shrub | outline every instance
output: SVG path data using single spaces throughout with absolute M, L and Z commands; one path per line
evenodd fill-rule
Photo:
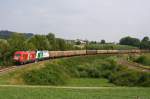
M 147 55 L 143 55 L 141 56 L 135 60 L 135 62 L 140 63 L 144 65 L 150 65 L 150 57 L 146 56 Z
M 96 64 L 92 63 L 94 64 L 90 64 L 82 65 L 78 66 L 77 69 L 79 73 L 80 77 L 85 77 L 98 78 L 100 77 L 100 74 L 101 70 L 100 72 L 96 66 L 93 66 Z
M 62 66 L 59 66 L 51 64 L 46 64 L 46 67 L 43 68 L 39 70 L 35 70 L 29 71 L 30 72 L 24 74 L 23 76 L 26 83 L 32 85 L 60 85 L 65 84 L 67 79 L 68 79 L 69 75 L 68 77 L 66 73 L 65 73 L 63 68 L 60 67 Z
M 120 86 L 138 86 L 149 87 L 150 85 L 150 78 L 149 80 L 150 74 L 146 73 L 139 72 L 131 70 L 124 70 L 122 71 L 121 71 L 113 73 L 109 76 L 109 80 L 110 82 Z
M 150 87 L 150 74 L 148 73 L 141 73 L 137 83 L 138 86 L 149 87 Z
M 114 73 L 109 77 L 110 81 L 111 82 L 117 85 L 126 86 L 135 86 L 136 85 L 139 78 L 138 75 L 138 73 L 131 71 L 120 71 L 115 73 Z

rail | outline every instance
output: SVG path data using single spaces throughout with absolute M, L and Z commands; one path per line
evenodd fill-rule
M 110 54 L 114 55 L 117 54 L 115 55 L 120 54 L 128 54 L 143 53 L 150 53 L 150 50 L 91 50 L 86 50 L 86 54 L 84 54 L 85 56 L 89 55 L 102 54 L 107 54 L 111 55 Z M 23 67 L 27 65 L 25 64 L 26 65 L 16 66 L 11 66 L 6 68 L 0 69 L 0 74 L 14 70 L 17 68 Z M 141 66 L 138 65 L 134 66 L 142 69 L 144 70 L 142 71 L 148 71 L 149 73 L 150 69 L 148 68 L 143 67 Z M 81 56 L 79 55 L 71 55 L 70 57 L 77 56 Z M 58 57 L 50 57 L 50 59 L 56 58 L 60 58 Z M 67 57 L 69 56 L 60 56 L 63 57 Z M 93 51 L 95 52 L 93 53 L 92 51 Z M 29 63 L 32 64 L 34 63 Z M 89 51 L 89 53 L 87 52 Z

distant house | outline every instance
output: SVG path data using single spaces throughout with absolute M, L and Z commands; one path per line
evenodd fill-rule
M 82 44 L 86 44 L 86 41 L 85 40 L 77 39 L 75 41 L 76 45 L 77 43 Z

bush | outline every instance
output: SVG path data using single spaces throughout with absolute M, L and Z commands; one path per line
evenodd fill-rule
M 142 55 L 144 56 L 141 56 L 135 60 L 135 62 L 140 63 L 144 65 L 150 65 L 150 57 L 148 56 Z
M 77 71 L 79 72 L 79 77 L 88 77 L 91 78 L 89 77 L 94 78 L 99 78 L 100 76 L 100 72 L 102 71 L 99 71 L 97 67 L 90 64 L 85 64 L 87 65 L 82 65 L 77 67 Z M 95 64 L 94 63 L 94 65 L 95 65 Z
M 122 71 L 112 73 L 109 77 L 109 80 L 110 82 L 120 86 L 138 86 L 149 87 L 150 85 L 150 78 L 149 80 L 150 74 L 146 73 L 144 73 L 128 70 L 124 70 Z
M 132 71 L 120 71 L 115 73 L 114 73 L 109 77 L 110 81 L 111 82 L 117 85 L 126 86 L 135 86 L 136 85 L 139 78 L 138 75 L 139 74 Z
M 149 87 L 150 87 L 150 74 L 148 73 L 141 73 L 137 83 L 138 86 Z
M 46 64 L 46 67 L 43 68 L 39 70 L 35 70 L 29 71 L 30 72 L 24 74 L 23 77 L 26 83 L 30 85 L 60 85 L 65 84 L 67 79 L 68 79 L 69 75 L 68 77 L 67 75 L 64 71 L 63 68 L 62 68 L 59 66 L 51 64 Z

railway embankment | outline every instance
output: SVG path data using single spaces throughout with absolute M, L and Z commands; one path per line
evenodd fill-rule
M 67 85 L 69 81 L 73 78 L 77 78 L 105 79 L 111 84 L 113 84 L 117 86 L 149 86 L 150 84 L 150 78 L 149 80 L 150 75 L 149 72 L 146 72 L 141 69 L 133 68 L 134 67 L 130 68 L 127 67 L 131 65 L 133 64 L 126 63 L 128 66 L 122 66 L 126 64 L 123 63 L 118 65 L 118 61 L 121 57 L 120 56 L 104 55 L 91 55 L 89 56 L 80 56 L 63 58 L 52 60 L 42 61 L 38 63 L 28 64 L 26 66 L 20 67 L 17 70 L 1 75 L 0 79 L 0 84 L 16 84 L 35 85 Z

